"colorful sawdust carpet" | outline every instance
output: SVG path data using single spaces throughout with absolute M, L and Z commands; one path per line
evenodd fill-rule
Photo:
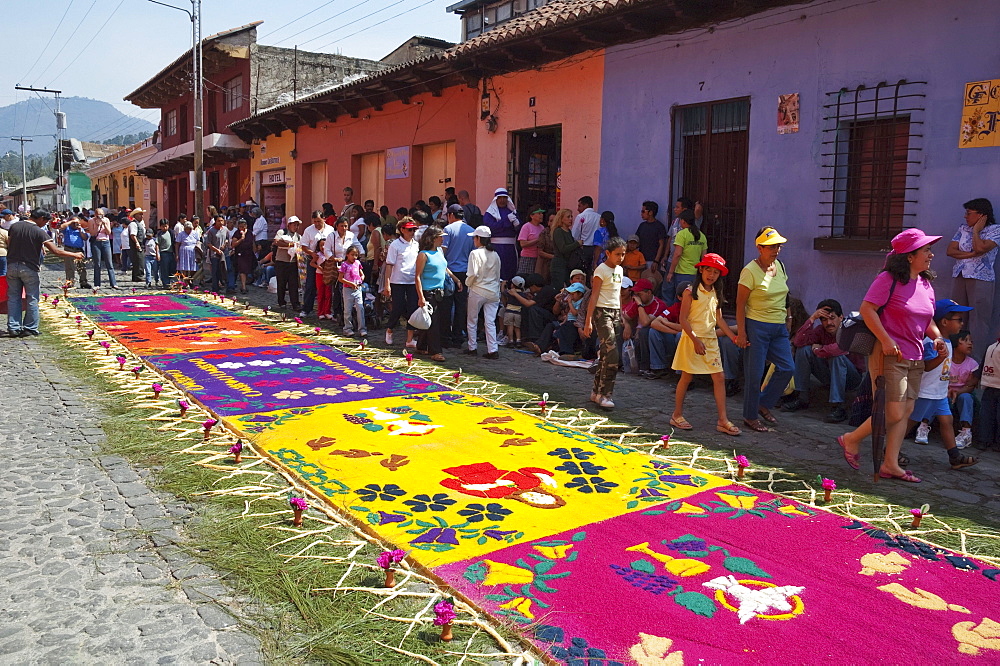
M 343 512 L 386 540 L 410 551 L 409 557 L 485 611 L 523 627 L 524 634 L 552 659 L 572 665 L 619 664 L 870 662 L 1000 660 L 1000 569 L 781 497 L 754 490 L 637 451 L 303 339 L 190 296 L 132 298 L 72 299 L 102 326 L 234 428 L 251 436 L 256 446 Z M 206 351 L 193 351 L 201 341 L 218 345 Z M 154 353 L 174 345 L 185 353 Z

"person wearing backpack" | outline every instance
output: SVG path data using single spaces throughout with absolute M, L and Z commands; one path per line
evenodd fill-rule
M 128 224 L 128 234 L 130 241 L 130 256 L 132 264 L 132 276 L 131 278 L 133 282 L 145 282 L 144 267 L 144 244 L 146 233 L 144 218 L 145 211 L 140 208 L 136 208 L 132 211 L 130 220 Z

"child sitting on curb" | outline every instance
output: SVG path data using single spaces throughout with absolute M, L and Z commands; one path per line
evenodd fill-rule
M 963 330 L 949 338 L 953 348 L 948 397 L 953 417 L 959 421 L 960 432 L 956 437 L 956 447 L 965 448 L 972 443 L 972 425 L 975 403 L 973 395 L 977 382 L 976 372 L 980 364 L 972 357 L 973 345 L 970 330 Z

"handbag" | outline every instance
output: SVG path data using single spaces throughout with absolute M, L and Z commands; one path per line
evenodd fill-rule
M 836 339 L 837 344 L 843 351 L 867 356 L 872 354 L 877 340 L 874 333 L 870 330 L 859 312 L 853 312 L 846 316 L 837 334 Z M 880 317 L 893 293 L 897 283 L 894 278 L 891 286 L 886 304 L 877 309 L 876 314 Z
M 624 342 L 622 348 L 622 368 L 625 373 L 630 374 L 638 374 L 639 370 L 636 352 L 633 340 L 629 339 Z
M 420 330 L 426 330 L 430 328 L 433 311 L 433 307 L 430 302 L 425 301 L 425 305 L 416 309 L 409 317 L 408 322 L 413 327 Z

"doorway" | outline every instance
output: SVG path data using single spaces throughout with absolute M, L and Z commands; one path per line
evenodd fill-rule
M 561 124 L 512 132 L 511 153 L 513 196 L 514 200 L 520 207 L 519 215 L 526 219 L 523 215 L 531 208 L 541 206 L 554 211 L 560 203 L 558 199 L 558 176 L 561 166 Z
M 422 145 L 422 179 L 420 197 L 425 200 L 429 197 L 435 195 L 443 198 L 445 189 L 454 185 L 456 158 L 456 145 L 454 141 Z
M 360 156 L 360 201 L 374 200 L 376 212 L 381 205 L 386 204 L 384 191 L 385 181 L 385 151 L 364 154 Z
M 731 271 L 739 271 L 744 262 L 750 102 L 748 97 L 673 108 L 672 196 L 666 211 L 672 210 L 673 202 L 683 195 L 705 207 L 702 228 L 708 240 L 708 250 L 724 257 Z M 737 279 L 728 279 L 725 294 L 731 308 L 735 302 Z M 668 225 L 671 220 L 669 211 L 665 217 Z

